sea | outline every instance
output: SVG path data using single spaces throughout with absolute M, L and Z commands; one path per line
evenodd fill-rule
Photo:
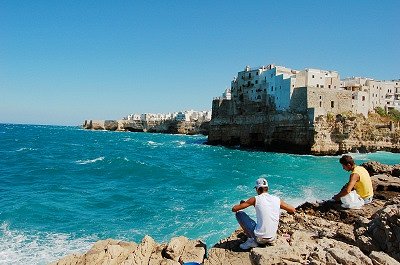
M 88 250 L 95 241 L 111 238 L 139 243 L 147 234 L 160 243 L 177 236 L 185 236 L 191 239 L 200 239 L 210 248 L 221 239 L 230 235 L 238 226 L 231 209 L 234 204 L 255 195 L 254 182 L 259 177 L 267 177 L 271 193 L 295 206 L 307 201 L 328 200 L 348 181 L 348 172 L 344 171 L 338 161 L 339 156 L 318 156 L 252 151 L 206 145 L 207 136 L 197 135 L 192 136 L 127 132 L 95 131 L 87 130 L 76 127 L 0 124 L 0 264 L 47 264 L 71 253 L 82 253 Z M 351 153 L 358 164 L 371 160 L 389 164 L 400 163 L 400 155 L 386 152 L 367 153 Z M 255 216 L 254 209 L 248 209 L 248 214 Z

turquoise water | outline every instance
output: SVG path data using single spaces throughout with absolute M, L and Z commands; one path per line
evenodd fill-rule
M 0 124 L 0 264 L 46 264 L 70 253 L 87 251 L 92 243 L 100 239 L 113 238 L 138 242 L 147 234 L 160 242 L 166 242 L 172 237 L 181 235 L 194 239 L 200 238 L 210 247 L 220 239 L 229 235 L 238 227 L 230 208 L 240 200 L 254 195 L 253 181 L 263 174 L 269 180 L 270 192 L 292 204 L 297 205 L 307 200 L 328 199 L 348 180 L 348 174 L 342 170 L 337 157 L 319 157 L 274 153 L 252 152 L 205 145 L 206 136 L 193 136 L 99 131 L 89 131 L 74 127 L 41 126 Z M 400 163 L 400 154 L 379 152 L 370 154 L 353 154 L 357 163 L 374 160 L 390 164 Z

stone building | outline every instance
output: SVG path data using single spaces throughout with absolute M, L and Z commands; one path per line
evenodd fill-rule
M 213 112 L 228 115 L 243 115 L 276 111 L 290 111 L 300 113 L 307 113 L 311 121 L 321 115 L 329 113 L 336 114 L 346 112 L 350 112 L 367 116 L 369 112 L 373 112 L 376 107 L 400 109 L 400 81 L 380 81 L 367 78 L 347 78 L 341 81 L 338 72 L 316 69 L 305 69 L 300 71 L 272 64 L 254 68 L 246 66 L 244 71 L 240 71 L 231 83 L 231 89 L 225 91 L 222 98 L 216 98 L 213 104 Z
M 340 78 L 338 73 L 334 71 L 330 71 L 314 69 L 307 69 L 300 71 L 280 66 L 270 65 L 253 68 L 246 66 L 244 70 L 238 73 L 231 83 L 231 98 L 224 97 L 214 99 L 213 106 L 213 115 L 223 114 L 226 115 L 245 115 L 257 113 L 267 113 L 273 111 L 290 111 L 300 113 L 308 113 L 311 120 L 320 115 L 324 115 L 330 112 L 335 113 L 349 111 L 353 111 L 352 93 L 341 88 Z
M 357 113 L 361 113 L 366 115 L 370 112 L 374 111 L 375 107 L 381 107 L 385 109 L 395 109 L 400 110 L 400 80 L 385 81 L 375 80 L 370 78 L 354 77 L 350 77 L 352 78 L 347 78 L 341 81 L 341 86 L 346 90 L 352 91 L 353 99 L 353 112 Z

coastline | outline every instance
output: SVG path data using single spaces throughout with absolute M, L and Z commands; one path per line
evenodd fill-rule
M 235 230 L 229 238 L 222 239 L 207 251 L 205 244 L 197 240 L 190 240 L 184 237 L 173 238 L 167 243 L 156 243 L 150 236 L 145 236 L 140 243 L 126 242 L 110 239 L 99 241 L 87 252 L 83 254 L 73 254 L 51 264 L 55 265 L 74 264 L 178 264 L 180 256 L 184 262 L 194 261 L 204 264 L 278 264 L 297 263 L 320 264 L 399 264 L 400 258 L 400 228 L 398 222 L 400 215 L 400 165 L 388 166 L 373 161 L 363 164 L 371 173 L 375 191 L 373 203 L 364 206 L 361 210 L 353 209 L 344 209 L 338 204 L 328 201 L 319 203 L 307 202 L 297 207 L 298 212 L 293 215 L 283 213 L 281 217 L 276 245 L 263 248 L 255 248 L 248 252 L 240 250 L 239 245 L 245 238 L 242 230 Z

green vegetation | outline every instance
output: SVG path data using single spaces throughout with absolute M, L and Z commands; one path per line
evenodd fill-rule
M 400 111 L 396 110 L 397 109 L 392 109 L 388 110 L 388 114 L 382 107 L 379 107 L 375 108 L 376 113 L 383 117 L 387 117 L 395 121 L 400 121 Z
M 326 116 L 327 116 L 327 121 L 329 122 L 333 122 L 335 119 L 335 117 L 333 113 L 329 112 L 328 112 Z
M 393 120 L 397 121 L 400 121 L 400 111 L 399 111 L 395 109 L 392 109 L 388 111 L 388 112 L 389 118 L 390 116 Z
M 377 107 L 375 108 L 376 114 L 377 112 L 380 116 L 387 117 L 386 111 L 381 107 Z

